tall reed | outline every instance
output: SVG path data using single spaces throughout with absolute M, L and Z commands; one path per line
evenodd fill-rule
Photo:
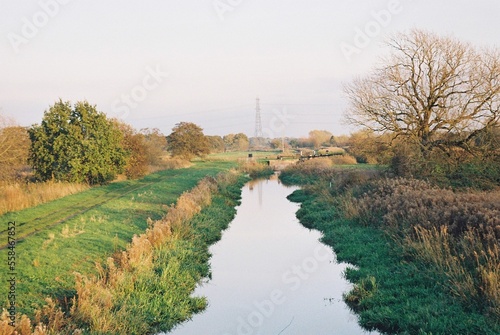
M 449 290 L 467 305 L 483 308 L 490 314 L 500 317 L 500 254 L 499 250 L 500 232 L 500 191 L 481 192 L 473 191 L 461 192 L 435 187 L 424 181 L 404 179 L 384 179 L 373 184 L 372 189 L 354 201 L 358 209 L 358 220 L 368 225 L 380 226 L 394 236 L 396 241 L 407 247 L 413 254 L 425 262 L 432 264 L 437 270 L 447 276 Z
M 38 183 L 7 183 L 3 185 L 0 185 L 0 215 L 7 212 L 16 211 L 26 208 L 33 207 L 43 203 L 51 201 L 62 197 L 80 192 L 88 189 L 90 187 L 86 184 L 49 181 L 48 182 Z

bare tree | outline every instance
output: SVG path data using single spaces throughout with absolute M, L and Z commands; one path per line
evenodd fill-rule
M 472 143 L 477 143 L 477 138 L 497 126 L 500 118 L 500 55 L 498 50 L 478 50 L 469 44 L 461 42 L 451 37 L 441 37 L 434 34 L 418 30 L 414 30 L 407 34 L 399 34 L 388 43 L 394 52 L 385 61 L 385 66 L 376 69 L 366 77 L 357 79 L 345 86 L 345 91 L 351 103 L 345 118 L 352 124 L 365 127 L 377 132 L 388 133 L 419 145 L 424 154 L 437 147 L 446 150 L 458 146 L 468 151 Z

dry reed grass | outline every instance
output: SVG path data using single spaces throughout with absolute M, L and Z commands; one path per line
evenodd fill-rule
M 273 174 L 274 173 L 273 169 L 269 166 L 254 160 L 242 159 L 238 159 L 238 169 L 244 173 L 248 174 L 251 178 L 265 177 Z
M 88 189 L 90 187 L 85 184 L 48 181 L 50 182 L 38 183 L 8 183 L 0 186 L 0 215 L 7 212 L 16 211 L 34 206 L 57 199 L 62 197 L 80 192 Z
M 176 157 L 162 157 L 160 164 L 155 167 L 150 167 L 150 171 L 157 169 L 159 169 L 155 171 L 168 169 L 168 170 L 172 169 L 176 169 L 187 168 L 193 165 L 190 161 Z
M 371 190 L 358 199 L 353 201 L 357 208 L 360 221 L 367 224 L 383 225 L 394 237 L 420 259 L 432 264 L 440 272 L 447 276 L 451 292 L 462 299 L 466 304 L 483 307 L 496 316 L 500 318 L 500 192 L 456 192 L 452 190 L 435 187 L 424 181 L 404 179 L 384 179 L 376 182 Z
M 344 155 L 339 155 L 331 156 L 330 159 L 334 165 L 355 165 L 358 163 L 357 162 L 356 158 L 352 156 L 347 154 L 342 154 Z
M 9 317 L 9 313 L 4 309 L 0 316 L 0 335 L 45 335 L 64 334 L 81 335 L 83 332 L 67 322 L 63 312 L 51 298 L 46 298 L 46 304 L 42 309 L 36 312 L 34 324 L 26 315 L 16 316 L 15 327 L 11 326 L 11 320 Z

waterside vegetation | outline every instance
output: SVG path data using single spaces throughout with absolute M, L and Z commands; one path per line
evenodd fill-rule
M 18 299 L 24 305 L 19 309 L 28 315 L 19 313 L 15 328 L 8 326 L 8 314 L 4 312 L 0 326 L 0 334 L 59 334 L 88 333 L 143 334 L 168 330 L 206 305 L 205 299 L 192 299 L 190 294 L 200 279 L 209 275 L 208 260 L 208 246 L 220 238 L 220 234 L 233 217 L 244 178 L 238 173 L 227 171 L 236 166 L 234 162 L 196 163 L 189 169 L 160 171 L 145 178 L 150 183 L 98 206 L 64 224 L 45 229 L 17 246 L 23 267 L 23 278 L 19 278 Z M 53 202 L 32 209 L 10 214 L 11 218 L 38 215 L 54 206 Z M 105 187 L 95 188 L 71 197 L 83 197 L 108 187 L 119 188 L 120 183 L 114 183 Z M 121 182 L 138 184 L 143 180 Z M 56 201 L 68 201 L 71 196 Z M 199 183 L 191 192 L 185 192 Z
M 500 196 L 498 191 L 468 191 L 439 188 L 421 180 L 397 178 L 379 168 L 341 168 L 298 164 L 283 171 L 280 177 L 284 183 L 304 185 L 302 189 L 292 194 L 289 199 L 302 203 L 297 215 L 303 225 L 323 232 L 323 242 L 333 247 L 339 260 L 354 264 L 345 272 L 346 278 L 355 284 L 353 290 L 345 294 L 344 299 L 351 308 L 359 314 L 359 322 L 363 327 L 393 334 L 498 334 L 500 330 L 500 258 L 498 241 L 500 229 Z

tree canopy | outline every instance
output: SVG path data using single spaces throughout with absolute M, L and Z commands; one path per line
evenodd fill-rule
M 330 140 L 331 140 L 333 136 L 329 131 L 323 130 L 313 130 L 309 132 L 309 139 L 312 143 L 314 147 L 314 148 L 319 149 L 322 145 L 326 145 L 324 144 L 330 145 Z
M 194 123 L 184 122 L 180 122 L 172 129 L 172 133 L 167 138 L 167 146 L 172 155 L 186 159 L 191 159 L 197 156 L 201 157 L 211 152 L 210 151 L 209 141 L 203 133 L 203 129 Z
M 0 180 L 5 180 L 14 179 L 16 174 L 27 165 L 28 153 L 30 143 L 27 131 L 24 127 L 17 126 L 6 118 L 0 115 Z
M 224 136 L 223 139 L 225 146 L 226 150 L 233 151 L 245 151 L 249 149 L 249 146 L 250 142 L 248 136 L 243 133 L 238 133 L 236 134 L 229 134 Z
M 101 112 L 87 102 L 78 102 L 72 107 L 70 103 L 59 100 L 45 112 L 41 125 L 33 125 L 29 131 L 31 143 L 29 160 L 35 172 L 35 176 L 41 180 L 48 180 L 53 179 L 62 181 L 79 182 L 86 182 L 90 184 L 99 184 L 107 182 L 115 178 L 116 174 L 121 172 L 126 162 L 126 152 L 122 147 L 123 136 L 119 129 Z

